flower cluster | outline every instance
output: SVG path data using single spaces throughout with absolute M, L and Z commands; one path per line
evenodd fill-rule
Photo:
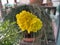
M 17 23 L 19 27 L 19 29 L 20 27 L 22 31 L 28 30 L 27 31 L 28 33 L 32 32 L 36 32 L 41 29 L 43 24 L 42 25 L 42 21 L 38 18 L 36 18 L 38 17 L 33 14 L 27 11 L 23 10 L 23 11 L 16 15 Z

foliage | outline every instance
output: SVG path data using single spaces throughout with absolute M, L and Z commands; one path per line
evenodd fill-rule
M 20 6 L 15 7 L 17 8 L 12 8 L 10 13 L 6 16 L 5 15 L 5 19 L 3 20 L 8 20 L 9 18 L 10 22 L 12 22 L 16 21 L 16 14 L 20 13 L 23 9 L 24 10 L 31 12 L 30 10 L 32 9 L 32 6 L 27 5 L 24 5 Z
M 20 38 L 21 39 L 22 38 L 22 34 L 20 30 L 21 29 L 17 29 L 19 28 L 14 26 L 16 25 L 13 25 L 17 23 L 15 22 L 10 23 L 9 19 L 8 21 L 5 21 L 1 23 L 0 28 L 0 36 L 1 34 L 0 39 L 0 45 L 13 45 L 13 44 L 17 45 L 17 44 Z

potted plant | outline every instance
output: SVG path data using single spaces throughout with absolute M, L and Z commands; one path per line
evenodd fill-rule
M 42 24 L 43 25 L 41 20 L 36 16 L 32 13 L 29 12 L 25 10 L 23 10 L 23 11 L 16 15 L 17 23 L 19 27 L 19 29 L 20 27 L 23 32 L 24 30 L 24 33 L 23 33 L 25 37 L 24 38 L 23 40 L 25 41 L 29 41 L 30 42 L 35 40 L 35 38 L 33 38 L 33 33 L 36 32 L 42 28 Z
M 7 24 L 4 24 L 5 26 L 3 26 L 5 28 L 6 25 L 8 24 L 7 29 L 4 29 L 3 32 L 6 32 L 4 34 L 6 34 L 6 35 L 4 39 L 2 39 L 2 41 L 0 41 L 1 42 L 0 45 L 2 42 L 5 42 L 7 45 L 11 44 L 12 45 L 17 42 L 16 41 L 22 40 L 26 42 L 32 42 L 35 41 L 35 37 L 38 37 L 41 36 L 40 34 L 42 34 L 42 37 L 41 38 L 43 38 L 44 41 L 45 41 L 44 39 L 45 39 L 45 32 L 43 32 L 47 30 L 46 34 L 48 32 L 49 33 L 48 31 L 52 29 L 50 28 L 51 26 L 50 26 L 50 22 L 52 21 L 50 20 L 49 15 L 48 15 L 44 12 L 44 9 L 38 6 L 35 5 L 23 5 L 18 7 L 16 6 L 15 8 L 11 8 L 11 10 L 8 15 L 6 14 L 4 18 L 4 21 L 6 21 L 9 20 Z M 9 41 L 9 44 L 6 43 L 6 41 L 8 42 Z M 4 30 L 7 30 L 7 32 L 5 31 Z M 42 31 L 42 33 L 39 32 Z M 40 34 L 38 34 L 38 31 Z M 15 44 L 16 45 L 20 43 Z M 8 36 L 7 38 L 6 36 Z M 12 24 L 14 24 L 12 25 Z M 44 26 L 42 27 L 42 26 Z M 7 33 L 7 32 L 9 32 Z M 4 39 L 6 39 L 4 40 Z M 39 41 L 37 40 L 37 41 Z M 47 20 L 48 20 L 48 21 Z M 35 34 L 36 34 L 36 35 Z M 13 39 L 13 40 L 12 40 Z

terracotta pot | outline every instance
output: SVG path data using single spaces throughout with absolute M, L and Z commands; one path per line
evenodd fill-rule
M 35 38 L 23 38 L 23 41 L 26 42 L 34 42 L 35 40 Z
M 30 4 L 36 4 L 41 5 L 43 2 L 43 0 L 30 0 Z
M 33 0 L 30 0 L 31 3 L 35 3 L 37 1 Z
M 32 31 L 29 35 L 27 32 L 24 32 L 24 36 L 23 41 L 26 42 L 31 42 L 35 41 L 35 37 L 33 37 L 33 33 Z

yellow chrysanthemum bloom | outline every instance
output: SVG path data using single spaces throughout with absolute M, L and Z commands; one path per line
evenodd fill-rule
M 23 11 L 16 15 L 17 23 L 19 27 L 19 29 L 20 27 L 22 31 L 28 30 L 27 31 L 28 33 L 32 32 L 36 32 L 41 29 L 43 25 L 41 20 L 38 18 L 36 18 L 38 17 L 33 14 L 27 11 L 23 10 Z

